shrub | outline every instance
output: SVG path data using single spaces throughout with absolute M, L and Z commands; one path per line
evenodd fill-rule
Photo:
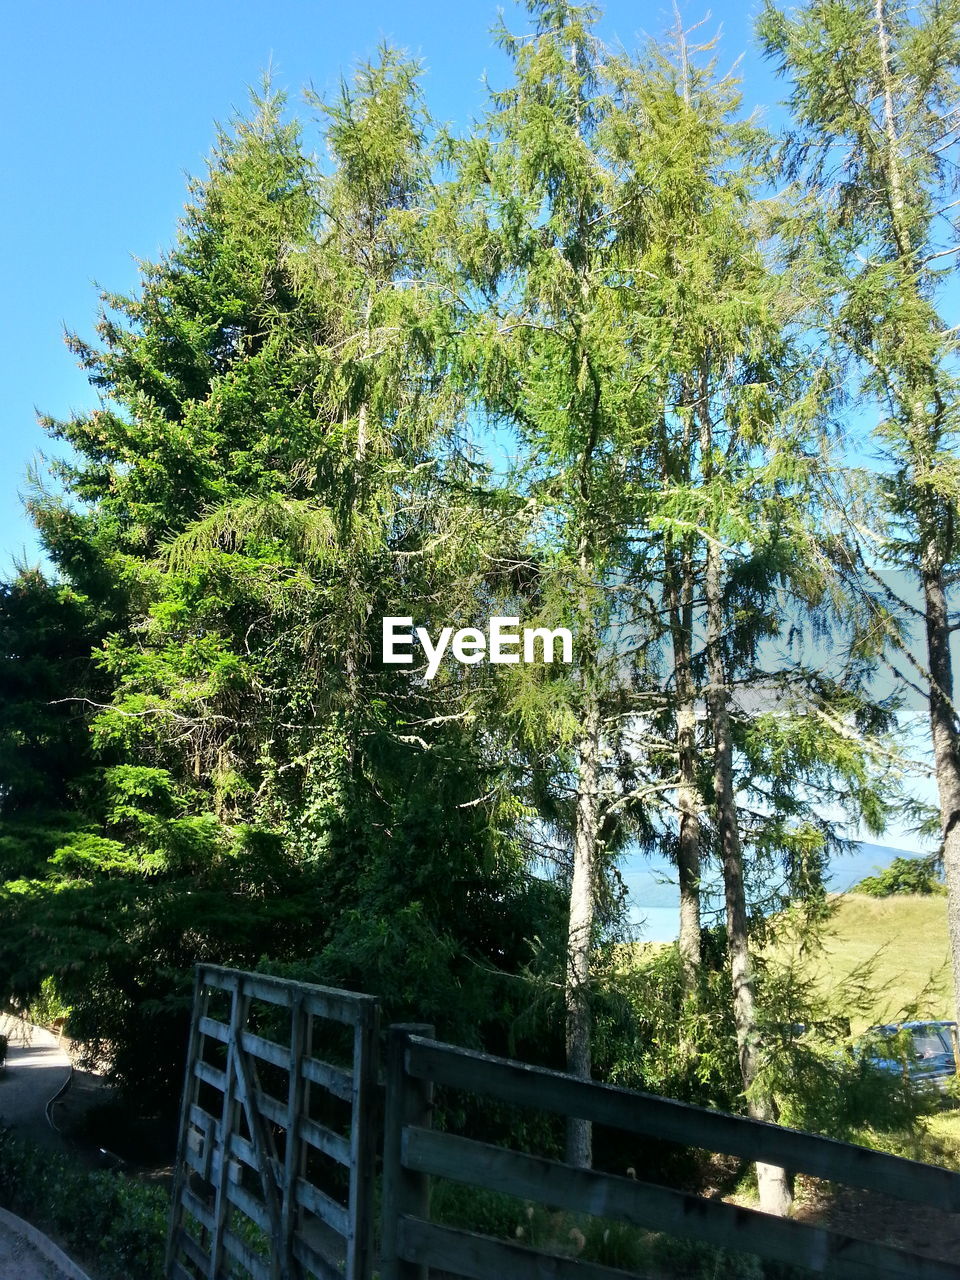
M 896 857 L 886 869 L 874 876 L 868 876 L 853 887 L 852 892 L 877 897 L 884 897 L 900 894 L 946 894 L 946 888 L 942 881 L 939 853 L 925 857 Z
M 13 1136 L 8 1129 L 0 1128 L 0 1204 L 58 1238 L 68 1250 L 93 1264 L 103 1280 L 162 1280 L 169 1205 L 169 1192 L 157 1185 L 140 1182 L 112 1172 L 80 1170 L 70 1160 Z

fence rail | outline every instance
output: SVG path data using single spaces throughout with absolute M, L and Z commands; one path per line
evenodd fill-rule
M 545 1255 L 514 1244 L 440 1226 L 429 1218 L 429 1178 L 438 1177 L 563 1209 L 605 1217 L 793 1265 L 840 1280 L 960 1280 L 960 1267 L 896 1248 L 636 1180 L 590 1171 L 430 1128 L 433 1086 L 442 1085 L 510 1103 L 577 1117 L 630 1132 L 785 1166 L 789 1169 L 955 1211 L 960 1209 L 960 1174 L 828 1139 L 653 1096 L 574 1079 L 563 1074 L 441 1044 L 409 1028 L 391 1028 L 384 1161 L 382 1280 L 425 1280 L 429 1265 L 474 1280 L 510 1275 L 522 1280 L 547 1274 L 600 1280 L 628 1273 L 553 1257 L 545 1273 Z

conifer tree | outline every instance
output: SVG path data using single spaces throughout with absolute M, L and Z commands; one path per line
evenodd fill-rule
M 803 260 L 820 301 L 820 314 L 834 343 L 857 363 L 864 397 L 881 418 L 874 436 L 885 458 L 875 483 L 888 520 L 864 546 L 861 527 L 850 532 L 861 545 L 864 589 L 875 596 L 877 620 L 914 678 L 919 673 L 928 699 L 930 736 L 937 784 L 955 991 L 960 1002 L 960 744 L 950 637 L 956 621 L 948 603 L 960 556 L 958 505 L 956 336 L 943 311 L 944 285 L 955 276 L 958 249 L 955 193 L 960 123 L 960 9 L 953 0 L 913 6 L 898 0 L 815 0 L 788 14 L 768 3 L 758 28 L 766 51 L 790 83 L 793 135 L 788 166 L 807 192 L 813 211 L 799 223 Z M 901 634 L 903 627 L 921 630 L 926 659 L 918 664 Z M 892 569 L 920 587 L 919 606 L 888 580 Z

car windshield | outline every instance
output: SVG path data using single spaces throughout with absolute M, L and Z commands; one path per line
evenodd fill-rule
M 950 1052 L 950 1047 L 939 1032 L 931 1030 L 915 1031 L 913 1035 L 914 1052 L 919 1059 L 942 1055 Z

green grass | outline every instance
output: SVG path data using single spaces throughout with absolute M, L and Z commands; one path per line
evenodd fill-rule
M 845 1008 L 854 1036 L 872 1025 L 908 1018 L 952 1018 L 954 1006 L 950 971 L 945 896 L 905 895 L 877 898 L 855 894 L 843 894 L 835 899 L 837 909 L 825 932 L 822 949 L 810 958 L 808 972 L 817 979 L 824 996 L 840 989 L 856 971 L 869 968 L 869 992 L 856 1007 Z

